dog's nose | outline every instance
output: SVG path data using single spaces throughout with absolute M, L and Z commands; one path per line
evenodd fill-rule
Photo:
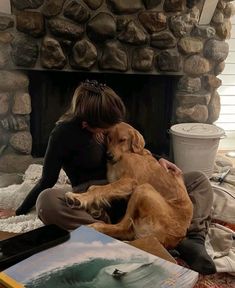
M 106 154 L 106 157 L 108 161 L 109 161 L 113 160 L 113 156 L 114 157 L 112 153 L 108 151 Z

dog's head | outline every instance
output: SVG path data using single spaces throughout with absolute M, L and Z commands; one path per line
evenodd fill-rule
M 107 134 L 107 156 L 108 160 L 112 163 L 115 163 L 120 160 L 124 152 L 125 153 L 132 153 L 143 154 L 145 143 L 143 136 L 135 129 L 127 123 L 122 122 L 110 128 Z

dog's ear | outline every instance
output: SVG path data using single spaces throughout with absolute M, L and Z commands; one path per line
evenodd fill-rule
M 132 130 L 132 136 L 131 143 L 131 147 L 134 153 L 142 154 L 144 149 L 145 143 L 143 136 L 136 130 Z

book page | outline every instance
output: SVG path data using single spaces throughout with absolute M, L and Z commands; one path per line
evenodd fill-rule
M 69 240 L 59 245 L 36 254 L 21 262 L 5 270 L 4 273 L 18 282 L 23 284 L 27 288 L 43 288 L 47 287 L 66 288 L 70 287 L 89 288 L 117 288 L 126 287 L 141 288 L 145 287 L 152 288 L 160 287 L 165 288 L 169 287 L 180 288 L 192 288 L 197 281 L 198 277 L 198 273 L 173 263 L 167 261 L 103 234 L 85 226 L 81 227 L 73 231 Z

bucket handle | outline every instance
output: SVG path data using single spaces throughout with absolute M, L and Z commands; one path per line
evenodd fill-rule
M 224 139 L 227 138 L 227 135 L 225 134 L 221 136 L 220 139 Z

